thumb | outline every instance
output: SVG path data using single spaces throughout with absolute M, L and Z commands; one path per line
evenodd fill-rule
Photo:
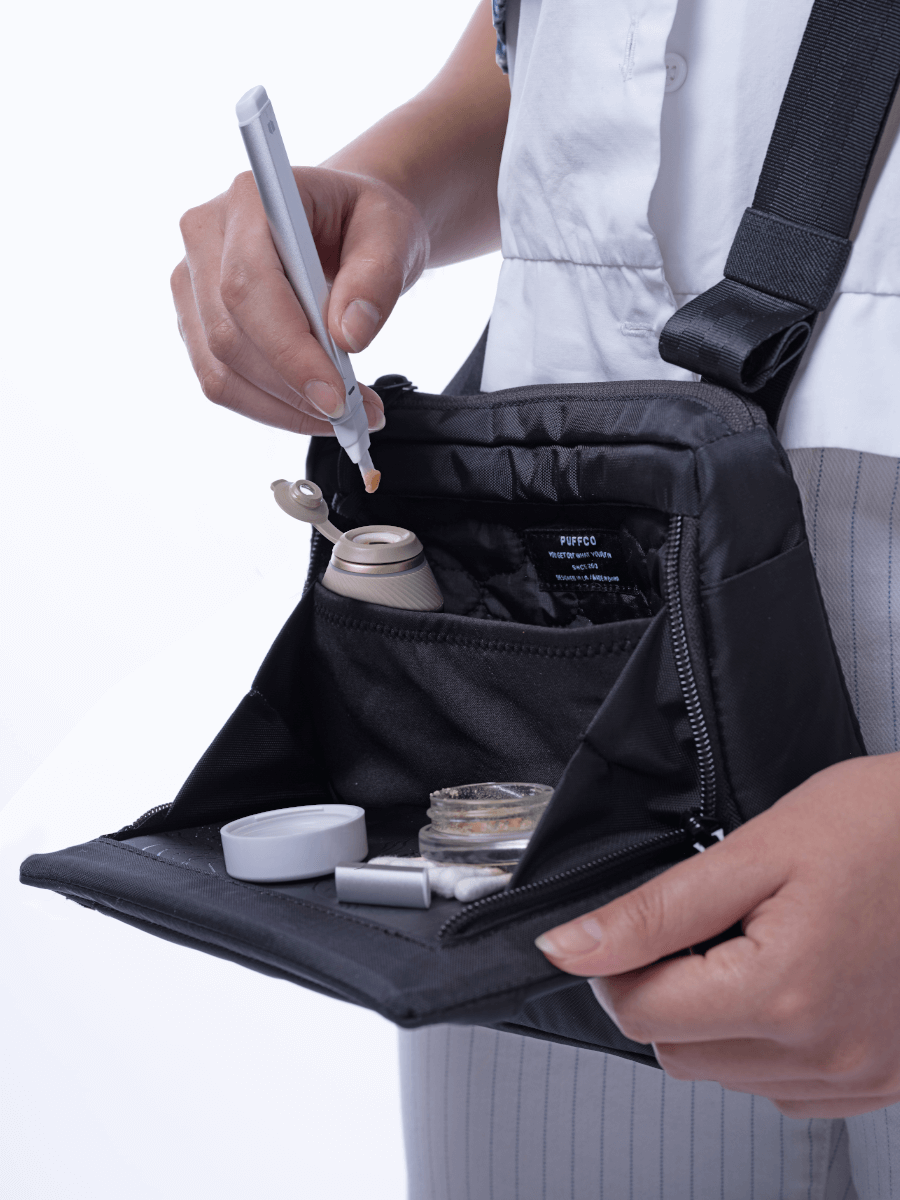
M 429 240 L 423 219 L 413 205 L 387 186 L 366 181 L 355 202 L 343 235 L 339 266 L 330 295 L 328 314 L 329 331 L 337 344 L 347 352 L 358 352 L 364 349 L 381 329 L 401 294 L 417 280 L 428 262 Z
M 737 923 L 783 884 L 787 870 L 772 846 L 760 847 L 760 833 L 766 843 L 765 830 L 753 829 L 753 821 L 708 850 L 674 866 L 635 890 L 588 914 L 549 931 L 536 939 L 536 946 L 561 970 L 581 976 L 615 975 L 642 967 L 718 935 Z

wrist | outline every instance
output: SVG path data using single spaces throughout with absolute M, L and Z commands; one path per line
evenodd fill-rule
M 417 101 L 411 101 L 393 112 L 323 162 L 322 166 L 349 174 L 391 191 L 431 236 L 446 181 L 435 179 L 433 134 L 428 118 Z
M 415 211 L 428 235 L 430 250 L 428 266 L 443 265 L 489 252 L 499 246 L 499 214 L 497 186 L 505 125 L 505 109 L 491 122 L 472 121 L 466 112 L 455 112 L 431 96 L 420 96 L 392 113 L 323 163 L 326 167 L 347 172 L 387 187 Z

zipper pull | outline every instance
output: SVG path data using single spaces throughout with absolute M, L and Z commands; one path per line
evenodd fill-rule
M 697 839 L 692 844 L 695 851 L 702 853 L 718 841 L 722 841 L 725 835 L 723 827 L 711 831 L 710 827 L 713 822 L 708 819 L 704 819 L 693 813 L 687 817 L 685 824 L 686 832 Z

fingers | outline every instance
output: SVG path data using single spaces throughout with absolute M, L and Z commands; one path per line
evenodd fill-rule
M 860 1115 L 887 1107 L 900 1101 L 900 1092 L 888 1097 L 859 1097 L 852 1099 L 819 1100 L 813 1099 L 798 1101 L 773 1101 L 783 1115 L 797 1119 L 808 1119 L 819 1118 L 830 1119 L 847 1118 Z
M 272 373 L 267 379 L 268 386 L 260 386 L 216 358 L 209 349 L 206 333 L 201 322 L 186 261 L 182 261 L 172 274 L 171 284 L 178 314 L 179 329 L 204 395 L 213 402 L 262 423 L 297 433 L 321 436 L 333 436 L 334 430 L 330 422 L 280 398 L 277 393 L 285 387 Z M 383 401 L 372 389 L 359 384 L 370 431 L 379 431 L 385 424 Z
M 360 391 L 368 420 L 369 431 L 376 432 L 385 427 L 386 421 L 383 402 L 379 396 L 368 386 L 360 384 Z
M 712 848 L 677 865 L 642 886 L 583 917 L 549 931 L 536 940 L 538 947 L 560 969 L 581 976 L 608 976 L 630 971 L 712 938 L 730 928 L 783 884 L 788 870 L 777 852 L 761 853 L 759 843 L 765 840 L 765 831 L 753 827 L 764 818 L 757 818 Z
M 278 258 L 252 175 L 239 176 L 227 194 L 186 214 L 181 221 L 187 256 L 173 274 L 172 285 L 181 331 L 205 394 L 214 401 L 263 422 L 302 432 L 332 434 L 332 427 L 321 418 L 339 419 L 344 410 L 344 384 L 336 368 L 315 338 Z M 362 349 L 380 329 L 403 289 L 415 279 L 427 262 L 428 239 L 421 219 L 409 203 L 390 189 L 371 180 L 327 170 L 296 171 L 326 274 L 337 274 L 327 313 L 336 343 L 349 351 Z M 383 404 L 371 389 L 360 389 L 371 429 L 384 426 Z
M 785 1115 L 800 1117 L 839 1117 L 856 1115 L 896 1103 L 900 1098 L 895 1079 L 882 1082 L 861 1076 L 857 1079 L 838 1073 L 831 1075 L 819 1071 L 815 1063 L 806 1064 L 795 1055 L 786 1055 L 784 1045 L 762 1039 L 752 1039 L 733 1042 L 697 1043 L 690 1046 L 673 1046 L 658 1043 L 654 1048 L 659 1062 L 669 1076 L 679 1080 L 713 1080 L 721 1084 L 726 1090 L 765 1097 L 774 1102 Z M 776 1073 L 769 1079 L 765 1074 L 765 1064 Z
M 896 1074 L 881 1069 L 873 1071 L 868 1064 L 846 1068 L 840 1059 L 823 1055 L 819 1046 L 792 1046 L 775 1039 L 762 1037 L 696 1042 L 688 1044 L 655 1043 L 657 1056 L 667 1072 L 676 1079 L 714 1079 L 727 1088 L 780 1098 L 822 1097 L 839 1091 L 849 1096 L 867 1096 L 877 1092 L 890 1093 L 898 1089 Z
M 747 981 L 754 978 L 760 953 L 755 943 L 743 936 L 715 948 L 703 955 L 676 958 L 619 976 L 592 978 L 590 984 L 597 1000 L 626 1036 L 641 1043 L 692 1043 L 697 1041 L 761 1036 L 771 1032 L 764 1024 L 767 1018 L 765 999 L 747 987 Z
M 215 261 L 205 249 L 195 265 L 189 252 L 188 259 L 200 311 L 212 354 L 225 364 L 268 390 L 273 383 L 283 399 L 314 415 L 339 418 L 344 410 L 344 388 L 338 371 L 315 338 L 278 258 L 252 178 L 238 177 L 231 191 L 222 241 L 219 277 L 215 280 Z
M 349 351 L 360 351 L 368 345 L 381 327 L 384 319 L 380 310 L 373 302 L 356 296 L 344 309 L 339 319 L 340 323 L 338 336 L 342 339 L 342 348 Z M 346 290 L 363 290 L 360 288 L 353 288 L 352 283 L 347 285 Z
M 260 422 L 296 433 L 326 435 L 333 434 L 333 428 L 327 420 L 311 416 L 255 385 L 215 358 L 210 351 L 195 302 L 187 265 L 183 261 L 174 271 L 171 282 L 178 313 L 179 328 L 204 395 L 213 402 Z M 370 399 L 366 410 L 373 414 L 378 407 Z
M 214 358 L 256 386 L 287 403 L 318 416 L 322 415 L 305 403 L 303 398 L 285 383 L 229 312 L 221 292 L 222 270 L 225 236 L 213 204 L 186 213 L 182 220 L 186 249 L 186 263 L 201 331 L 207 348 Z
M 349 352 L 357 352 L 369 345 L 392 311 L 400 295 L 413 284 L 427 264 L 429 249 L 428 236 L 420 216 L 412 206 L 395 192 L 369 187 L 357 195 L 342 240 L 339 266 L 329 301 L 329 330 L 339 346 Z
M 712 1079 L 733 1090 L 769 1096 L 787 1116 L 840 1118 L 894 1103 L 900 1091 L 900 1039 L 897 1034 L 896 1001 L 900 951 L 884 930 L 895 928 L 900 896 L 896 866 L 900 841 L 900 760 L 884 755 L 885 761 L 853 760 L 819 773 L 717 846 L 603 908 L 552 932 L 538 942 L 563 969 L 583 976 L 593 966 L 604 976 L 591 982 L 598 999 L 628 1038 L 655 1045 L 662 1065 L 678 1079 Z M 704 940 L 741 919 L 743 933 L 696 955 L 660 961 L 666 955 Z M 854 823 L 844 820 L 848 804 L 854 805 Z

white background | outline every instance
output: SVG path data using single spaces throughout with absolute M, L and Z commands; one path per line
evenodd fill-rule
M 393 1028 L 373 1015 L 162 942 L 15 882 L 20 859 L 114 829 L 154 804 L 167 801 L 245 690 L 265 650 L 296 600 L 306 566 L 304 531 L 275 508 L 268 482 L 303 472 L 305 441 L 213 408 L 199 393 L 175 327 L 167 276 L 182 253 L 177 223 L 181 212 L 221 191 L 246 164 L 232 108 L 239 95 L 258 82 L 269 89 L 293 162 L 318 162 L 426 83 L 449 52 L 474 8 L 473 0 L 349 0 L 252 8 L 225 0 L 162 0 L 151 8 L 96 1 L 74 5 L 53 1 L 8 13 L 4 35 L 3 353 L 3 738 L 0 813 L 3 940 L 0 1194 L 14 1198 L 121 1200 L 249 1195 L 401 1197 L 403 1180 Z M 493 256 L 428 275 L 403 299 L 384 334 L 355 362 L 361 379 L 400 370 L 425 390 L 441 390 L 480 333 L 490 309 L 499 262 Z

